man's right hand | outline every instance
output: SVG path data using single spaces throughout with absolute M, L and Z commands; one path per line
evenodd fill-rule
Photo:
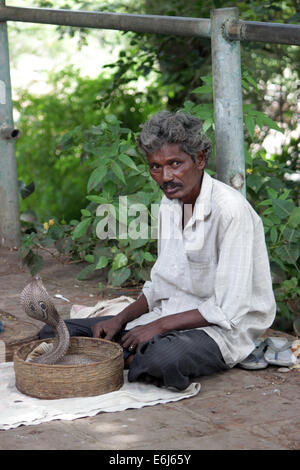
M 93 337 L 98 338 L 102 338 L 108 340 L 113 340 L 114 337 L 119 333 L 122 328 L 122 324 L 117 315 L 116 317 L 106 320 L 100 321 L 92 326 L 92 329 Z

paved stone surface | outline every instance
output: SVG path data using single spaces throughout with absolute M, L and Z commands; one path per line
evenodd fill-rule
M 101 413 L 94 417 L 83 418 L 72 421 L 54 421 L 32 426 L 21 426 L 15 429 L 0 432 L 0 450 L 14 449 L 38 450 L 42 449 L 57 450 L 81 449 L 94 450 L 231 450 L 237 449 L 252 450 L 294 450 L 300 448 L 300 402 L 299 389 L 300 373 L 296 371 L 281 374 L 276 367 L 270 366 L 262 371 L 247 371 L 235 368 L 227 372 L 200 378 L 201 390 L 196 397 L 172 403 L 113 413 Z M 76 280 L 76 274 L 82 269 L 83 265 L 61 264 L 49 258 L 41 275 L 48 289 L 51 294 L 59 293 L 71 300 L 71 304 L 58 299 L 55 304 L 66 319 L 72 304 L 94 305 L 99 299 L 98 285 L 99 279 L 84 282 Z M 0 309 L 28 321 L 18 302 L 19 293 L 30 278 L 27 270 L 22 268 L 18 262 L 17 252 L 1 248 L 0 253 L 1 260 L 0 271 Z M 123 294 L 136 297 L 136 290 L 120 290 L 116 291 L 107 290 L 100 296 L 105 298 Z

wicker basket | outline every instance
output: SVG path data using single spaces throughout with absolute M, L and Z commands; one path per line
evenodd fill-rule
M 14 354 L 14 365 L 17 389 L 23 393 L 30 396 L 43 399 L 54 399 L 76 397 L 94 396 L 103 394 L 118 390 L 123 384 L 123 372 L 124 364 L 122 348 L 116 343 L 101 339 L 85 337 L 71 337 L 68 354 L 83 354 L 98 362 L 90 364 L 62 365 L 56 365 L 40 364 L 32 362 L 25 362 L 27 355 L 37 346 L 44 341 L 53 343 L 54 339 L 34 341 L 28 344 L 21 346 Z

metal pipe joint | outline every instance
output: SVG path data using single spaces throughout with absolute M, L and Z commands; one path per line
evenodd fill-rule
M 0 138 L 4 139 L 5 140 L 17 140 L 21 135 L 21 131 L 15 128 L 6 126 L 2 126 L 1 128 L 0 126 Z

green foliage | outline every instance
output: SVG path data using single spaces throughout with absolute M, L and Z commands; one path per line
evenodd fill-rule
M 89 229 L 91 236 L 91 243 L 88 254 L 84 260 L 91 264 L 85 268 L 78 276 L 82 279 L 86 278 L 92 270 L 108 269 L 108 281 L 115 286 L 124 284 L 130 279 L 137 282 L 146 280 L 155 259 L 156 241 L 149 238 L 149 232 L 146 239 L 140 238 L 135 240 L 128 237 L 124 238 L 118 226 L 120 214 L 120 196 L 126 196 L 128 204 L 137 203 L 146 203 L 149 207 L 153 204 L 158 203 L 160 199 L 160 190 L 149 177 L 147 164 L 143 156 L 139 154 L 136 150 L 134 133 L 127 128 L 122 127 L 121 121 L 114 115 L 108 115 L 103 123 L 93 129 L 96 138 L 90 151 L 97 155 L 98 159 L 95 163 L 87 185 L 87 198 L 90 202 L 84 211 L 82 209 L 82 218 L 73 232 L 73 240 L 81 240 Z M 97 215 L 97 206 L 106 204 L 115 209 L 116 239 L 109 238 L 95 243 L 97 224 L 104 218 Z M 129 223 L 134 219 L 129 217 Z
M 108 86 L 104 79 L 100 80 L 82 79 L 77 71 L 69 69 L 49 77 L 49 83 L 54 91 L 42 96 L 35 96 L 24 91 L 20 92 L 20 98 L 13 104 L 20 115 L 17 124 L 22 132 L 22 137 L 17 143 L 17 158 L 19 177 L 26 184 L 34 182 L 35 191 L 29 198 L 21 202 L 21 211 L 32 210 L 37 213 L 40 221 L 46 220 L 52 217 L 70 219 L 78 215 L 78 208 L 84 205 L 86 183 L 89 176 L 89 168 L 86 164 L 83 149 L 72 144 L 79 126 L 84 129 L 90 127 L 93 122 L 101 120 L 103 112 L 95 106 L 95 97 L 99 92 L 99 86 Z M 65 138 L 69 144 L 69 148 L 66 147 L 62 155 L 60 138 L 67 133 Z
M 123 127 L 115 115 L 107 115 L 104 121 L 98 126 L 92 126 L 89 130 L 82 134 L 82 144 L 89 158 L 89 154 L 97 156 L 97 160 L 93 161 L 91 174 L 87 182 L 87 198 L 89 202 L 85 209 L 81 209 L 81 220 L 73 220 L 68 224 L 61 224 L 53 220 L 43 226 L 35 224 L 36 233 L 31 233 L 23 237 L 21 253 L 23 260 L 28 266 L 33 275 L 42 267 L 41 255 L 35 251 L 51 247 L 56 248 L 60 253 L 83 260 L 88 263 L 78 275 L 79 280 L 87 279 L 92 272 L 106 269 L 109 283 L 117 287 L 129 281 L 139 282 L 144 281 L 149 277 L 150 270 L 155 260 L 156 240 L 150 238 L 150 222 L 147 237 L 134 239 L 129 237 L 123 238 L 123 234 L 117 230 L 115 239 L 108 238 L 100 241 L 96 234 L 97 225 L 103 218 L 97 215 L 97 206 L 107 204 L 115 208 L 116 217 L 115 221 L 118 226 L 120 205 L 119 196 L 127 196 L 128 204 L 143 203 L 149 207 L 153 204 L 159 204 L 161 192 L 158 186 L 150 179 L 147 164 L 144 157 L 137 152 L 135 146 L 135 135 L 127 128 Z M 70 139 L 74 135 L 70 132 L 62 138 L 60 145 L 62 150 L 70 148 Z M 135 220 L 133 216 L 128 218 L 128 224 Z M 78 136 L 78 128 L 75 135 Z
M 98 157 L 94 142 L 97 138 L 97 131 L 92 126 L 103 121 L 105 116 L 113 109 L 113 114 L 123 121 L 125 126 L 138 131 L 139 126 L 155 108 L 153 104 L 149 104 L 138 90 L 129 88 L 116 90 L 111 97 L 111 103 L 107 103 L 105 98 L 111 91 L 112 80 L 101 75 L 94 79 L 80 76 L 79 71 L 69 66 L 64 71 L 50 74 L 48 84 L 53 91 L 41 96 L 36 96 L 25 91 L 19 91 L 19 99 L 13 104 L 20 115 L 16 124 L 22 132 L 22 137 L 17 143 L 17 158 L 19 178 L 23 181 L 22 191 L 32 188 L 28 184 L 34 184 L 34 192 L 29 199 L 21 200 L 21 212 L 32 210 L 37 214 L 40 222 L 52 218 L 69 220 L 80 216 L 80 208 L 85 205 L 86 187 L 90 177 L 90 166 Z M 98 176 L 99 168 L 90 181 L 91 186 Z M 117 172 L 119 167 L 117 162 L 113 169 Z
M 293 303 L 288 300 L 296 301 L 300 293 L 298 282 L 300 271 L 300 219 L 299 188 L 287 179 L 287 174 L 292 173 L 286 162 L 282 163 L 279 159 L 267 160 L 263 151 L 253 159 L 252 169 L 248 169 L 247 183 L 248 193 L 248 198 L 261 217 L 263 222 L 271 267 L 274 291 L 280 315 L 291 321 L 297 313 Z

